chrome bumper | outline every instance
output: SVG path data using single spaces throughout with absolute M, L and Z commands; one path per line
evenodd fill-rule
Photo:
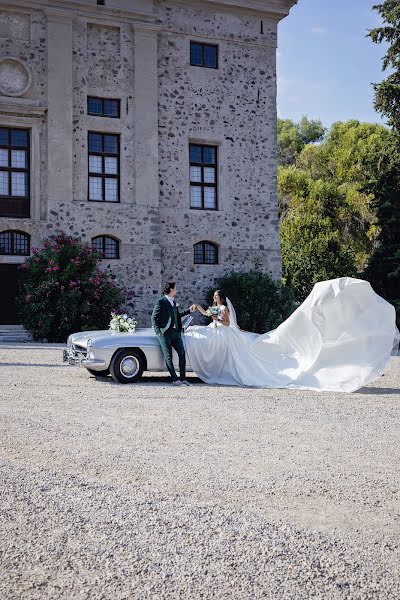
M 80 363 L 80 367 L 81 366 L 95 370 L 95 371 L 105 369 L 107 365 L 105 361 L 97 359 L 83 358 Z
M 67 362 L 70 366 L 86 367 L 95 370 L 101 370 L 106 368 L 106 362 L 101 360 L 95 359 L 87 358 L 85 354 L 78 352 L 73 352 L 72 349 L 64 348 L 63 351 L 63 362 Z
M 67 362 L 69 365 L 74 366 L 81 366 L 82 361 L 86 358 L 84 354 L 80 353 L 76 353 L 72 352 L 69 348 L 64 348 L 62 358 L 63 358 L 63 362 Z

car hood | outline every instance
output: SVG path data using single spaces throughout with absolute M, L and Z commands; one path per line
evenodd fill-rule
M 122 333 L 110 330 L 89 331 L 85 331 L 74 333 L 68 338 L 68 342 L 77 345 L 87 348 L 88 339 L 92 340 L 92 345 L 102 344 L 109 345 L 123 345 L 140 344 L 147 340 L 157 342 L 157 337 L 152 328 L 139 328 L 131 333 Z

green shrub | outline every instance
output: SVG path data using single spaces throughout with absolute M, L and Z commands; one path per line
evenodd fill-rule
M 17 304 L 22 324 L 35 340 L 46 340 L 52 342 L 63 342 L 70 333 L 84 330 L 103 329 L 108 327 L 111 310 L 118 309 L 125 300 L 123 292 L 113 283 L 114 275 L 99 268 L 100 256 L 92 250 L 88 244 L 81 243 L 78 239 L 62 234 L 56 237 L 47 239 L 41 249 L 32 248 L 32 254 L 21 267 L 23 271 L 17 299 Z
M 289 317 L 292 312 L 298 307 L 291 287 L 273 279 L 267 274 L 261 272 L 256 267 L 248 272 L 232 272 L 218 279 L 214 287 L 207 293 L 207 301 L 212 305 L 214 289 L 221 289 L 231 301 L 236 311 L 238 324 L 241 329 L 258 333 L 264 333 L 273 329 Z

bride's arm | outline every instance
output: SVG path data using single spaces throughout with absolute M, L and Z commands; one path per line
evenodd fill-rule
M 211 318 L 214 320 L 216 320 L 222 324 L 228 326 L 230 325 L 229 315 L 229 311 L 226 307 L 222 307 L 220 317 L 218 320 L 217 316 L 212 315 Z M 203 308 L 198 303 L 197 308 L 197 310 L 203 315 L 208 316 Z
M 206 315 L 206 310 L 205 310 L 200 306 L 202 305 L 197 304 L 196 307 L 199 312 L 203 315 Z
M 221 309 L 220 317 L 218 320 L 220 323 L 226 326 L 230 326 L 229 312 L 227 308 L 228 307 L 223 306 Z

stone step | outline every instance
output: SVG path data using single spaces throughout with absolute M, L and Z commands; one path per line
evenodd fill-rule
M 30 335 L 22 326 L 18 325 L 9 326 L 0 325 L 0 343 L 13 343 L 17 342 L 21 343 L 33 341 Z

